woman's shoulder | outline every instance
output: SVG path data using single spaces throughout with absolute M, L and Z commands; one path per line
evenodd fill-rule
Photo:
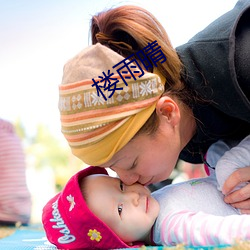
M 199 94 L 201 98 L 207 101 L 211 101 L 212 105 L 224 113 L 248 122 L 250 123 L 250 102 L 247 97 L 247 95 L 241 87 L 238 81 L 235 68 L 235 31 L 239 24 L 241 25 L 240 19 L 243 15 L 250 10 L 250 0 L 242 0 L 237 2 L 236 6 L 234 8 L 217 19 L 196 35 L 187 43 L 176 48 L 178 54 L 184 66 L 182 75 L 185 82 L 189 87 Z M 247 21 L 244 25 L 250 26 L 250 21 Z

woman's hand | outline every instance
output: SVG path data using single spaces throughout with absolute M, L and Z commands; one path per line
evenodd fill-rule
M 225 195 L 224 201 L 227 203 L 231 204 L 232 206 L 241 210 L 241 213 L 248 214 L 250 214 L 250 166 L 247 166 L 249 167 L 241 168 L 232 173 L 225 182 L 222 190 Z M 247 184 L 243 187 L 232 192 L 233 189 L 237 186 L 241 184 L 241 183 L 245 183 Z

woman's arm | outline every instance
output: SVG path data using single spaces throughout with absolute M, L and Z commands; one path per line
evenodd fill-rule
M 236 171 L 236 170 L 244 168 L 250 165 L 250 136 L 248 136 L 244 139 L 237 145 L 224 153 L 223 155 L 218 161 L 215 168 L 216 176 L 219 188 L 219 190 L 223 192 L 224 194 L 226 193 L 224 189 L 224 184 L 230 175 Z M 233 190 L 230 191 L 236 191 L 234 190 L 239 189 L 247 185 L 248 183 L 242 181 L 242 179 L 241 178 L 241 183 L 238 183 L 237 187 Z M 229 190 L 226 191 L 229 192 Z
M 221 157 L 216 166 L 216 175 L 219 187 L 219 188 L 225 195 L 225 202 L 230 204 L 236 208 L 241 209 L 241 213 L 250 213 L 250 187 L 249 183 L 250 177 L 250 136 L 248 136 L 243 140 L 235 147 L 228 151 Z

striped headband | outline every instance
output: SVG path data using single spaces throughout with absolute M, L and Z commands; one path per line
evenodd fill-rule
M 164 86 L 159 75 L 140 70 L 140 66 L 129 62 L 130 71 L 113 67 L 126 59 L 108 48 L 98 43 L 83 50 L 65 65 L 62 83 L 59 87 L 59 107 L 61 118 L 61 129 L 71 148 L 73 154 L 87 164 L 96 166 L 104 163 L 111 159 L 115 153 L 128 143 L 145 123 L 154 111 L 157 101 L 164 91 Z M 103 78 L 108 74 L 112 74 L 112 80 L 115 79 L 116 86 L 110 84 L 110 88 L 108 88 L 109 82 Z M 97 85 L 102 87 L 98 89 Z

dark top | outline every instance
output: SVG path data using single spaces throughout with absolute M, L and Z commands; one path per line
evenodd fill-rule
M 193 163 L 202 163 L 204 155 L 210 145 L 220 139 L 243 139 L 246 135 L 250 134 L 250 0 L 240 0 L 233 9 L 214 21 L 185 44 L 176 48 L 178 54 L 184 66 L 183 74 L 183 78 L 186 84 L 208 102 L 199 102 L 193 105 L 192 109 L 197 120 L 197 131 L 193 138 L 183 150 L 180 155 L 180 159 Z

